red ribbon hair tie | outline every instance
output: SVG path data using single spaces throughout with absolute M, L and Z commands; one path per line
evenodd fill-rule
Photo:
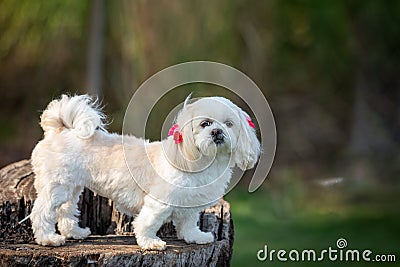
M 250 127 L 255 129 L 256 128 L 254 123 L 252 121 L 250 117 L 248 116 L 246 116 L 246 119 Z
M 168 136 L 173 136 L 173 138 L 175 142 L 175 144 L 178 144 L 182 142 L 183 140 L 182 133 L 177 129 L 179 128 L 178 124 L 174 124 L 170 129 L 168 133 Z

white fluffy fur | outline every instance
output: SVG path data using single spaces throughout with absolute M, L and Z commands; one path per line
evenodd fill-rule
M 38 195 L 33 207 L 31 218 L 36 242 L 41 245 L 58 246 L 65 243 L 66 238 L 85 239 L 90 233 L 90 229 L 78 227 L 78 217 L 77 201 L 84 187 L 115 201 L 119 210 L 129 215 L 136 216 L 133 224 L 137 242 L 144 249 L 164 250 L 167 244 L 155 235 L 164 222 L 172 220 L 176 228 L 178 237 L 189 243 L 205 244 L 214 241 L 214 234 L 202 232 L 197 225 L 199 212 L 208 206 L 214 204 L 218 198 L 222 197 L 231 177 L 231 169 L 235 164 L 243 170 L 252 168 L 258 159 L 260 151 L 260 144 L 256 137 L 255 132 L 247 123 L 245 113 L 230 101 L 221 97 L 203 98 L 191 104 L 186 103 L 176 119 L 183 136 L 183 142 L 175 145 L 172 136 L 160 142 L 149 143 L 139 138 L 108 133 L 104 130 L 102 121 L 105 117 L 88 95 L 70 97 L 63 95 L 61 99 L 52 101 L 41 116 L 41 125 L 45 132 L 44 139 L 37 144 L 32 153 L 32 163 L 35 176 L 35 185 Z M 217 146 L 213 140 L 211 131 L 217 128 L 223 131 L 224 143 Z M 204 128 L 199 124 L 207 118 L 212 124 Z M 61 235 L 55 232 L 56 222 Z

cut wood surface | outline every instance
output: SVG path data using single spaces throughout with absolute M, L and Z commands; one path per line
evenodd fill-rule
M 206 245 L 186 244 L 183 240 L 178 240 L 172 223 L 165 224 L 157 234 L 167 242 L 167 249 L 163 251 L 144 251 L 139 248 L 134 237 L 131 223 L 133 219 L 118 212 L 112 201 L 97 195 L 86 188 L 80 199 L 79 206 L 81 211 L 80 225 L 90 227 L 93 235 L 82 241 L 68 240 L 65 246 L 59 247 L 43 247 L 34 243 L 30 221 L 28 220 L 21 224 L 17 223 L 30 213 L 36 194 L 33 184 L 34 177 L 29 160 L 25 160 L 8 165 L 0 170 L 0 266 L 144 266 L 229 266 L 232 254 L 233 236 L 233 224 L 231 219 L 229 203 L 221 199 L 218 204 L 201 213 L 199 223 L 201 230 L 214 233 L 216 241 Z

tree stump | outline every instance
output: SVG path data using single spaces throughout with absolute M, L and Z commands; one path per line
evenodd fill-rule
M 34 242 L 30 219 L 18 225 L 18 222 L 30 214 L 33 202 L 36 197 L 36 192 L 33 185 L 34 177 L 29 160 L 23 160 L 7 166 L 0 170 L 0 266 L 229 266 L 232 254 L 233 236 L 233 223 L 231 219 L 229 203 L 221 199 L 218 204 L 201 213 L 199 222 L 200 228 L 204 231 L 212 232 L 216 238 L 216 242 L 206 245 L 186 244 L 183 240 L 178 240 L 172 223 L 165 224 L 157 234 L 167 242 L 167 249 L 163 251 L 144 251 L 139 248 L 134 237 L 131 223 L 134 219 L 118 212 L 111 200 L 101 197 L 86 189 L 80 199 L 79 204 L 81 212 L 80 225 L 90 227 L 93 234 L 84 240 L 68 240 L 65 246 L 57 247 L 44 247 L 38 245 Z

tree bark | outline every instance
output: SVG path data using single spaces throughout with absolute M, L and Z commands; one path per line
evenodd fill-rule
M 0 266 L 40 266 L 44 265 L 61 266 L 179 266 L 229 266 L 232 254 L 233 236 L 233 223 L 231 219 L 229 203 L 221 199 L 218 204 L 201 213 L 199 222 L 200 228 L 204 231 L 212 232 L 216 238 L 216 242 L 205 245 L 187 244 L 183 241 L 177 239 L 175 230 L 172 223 L 165 224 L 157 234 L 167 242 L 167 249 L 163 251 L 143 251 L 139 248 L 133 235 L 132 218 L 118 212 L 113 202 L 86 189 L 80 199 L 79 204 L 81 212 L 80 221 L 81 226 L 89 226 L 93 234 L 84 241 L 68 240 L 65 246 L 59 247 L 43 247 L 34 243 L 30 221 L 28 220 L 19 225 L 18 222 L 30 214 L 33 202 L 36 197 L 36 192 L 33 185 L 34 177 L 29 160 L 24 160 L 9 165 L 0 170 Z

